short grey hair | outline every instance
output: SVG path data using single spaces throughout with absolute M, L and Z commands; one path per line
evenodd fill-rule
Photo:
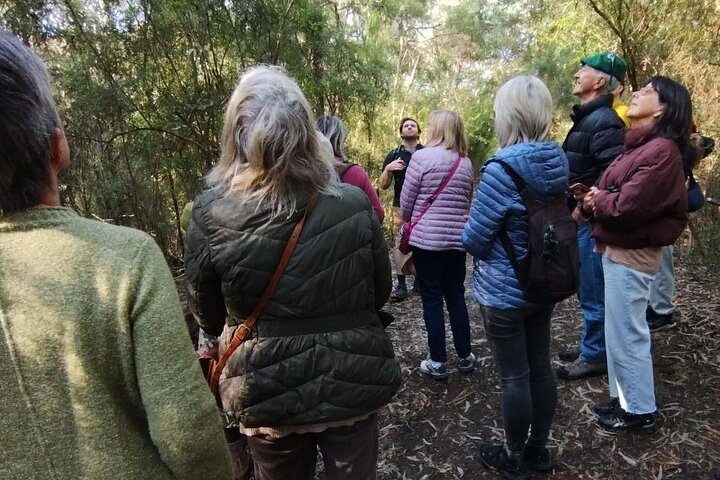
M 52 183 L 50 164 L 54 129 L 62 126 L 51 92 L 49 75 L 41 59 L 17 38 L 0 30 L 0 113 L 0 199 L 0 214 L 24 210 L 38 205 Z
M 534 76 L 517 76 L 506 82 L 496 93 L 494 102 L 495 130 L 501 147 L 522 143 L 545 140 L 551 128 L 553 107 L 551 94 L 545 84 L 538 78 Z
M 586 66 L 591 69 L 596 77 L 606 80 L 601 91 L 601 95 L 612 94 L 617 87 L 621 82 L 615 77 L 605 72 L 590 66 Z
M 325 116 L 317 118 L 317 128 L 329 141 L 332 147 L 334 156 L 343 160 L 346 161 L 347 157 L 344 150 L 344 145 L 347 135 L 347 129 L 339 117 L 335 116 Z

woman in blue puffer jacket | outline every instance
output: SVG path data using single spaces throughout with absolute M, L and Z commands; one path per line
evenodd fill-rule
M 502 162 L 520 176 L 535 198 L 541 199 L 554 197 L 567 191 L 569 174 L 567 157 L 557 143 L 545 140 L 551 127 L 552 115 L 552 99 L 547 87 L 537 77 L 521 76 L 508 81 L 496 94 L 494 105 L 496 134 L 502 148 L 485 167 L 463 236 L 464 246 L 474 258 L 473 297 L 479 303 L 486 333 L 494 349 L 496 365 L 502 379 L 502 408 L 506 441 L 503 445 L 485 445 L 481 447 L 481 460 L 489 468 L 500 471 L 508 478 L 530 478 L 529 468 L 538 471 L 551 470 L 552 464 L 546 445 L 557 400 L 556 388 L 550 361 L 550 320 L 554 305 L 536 305 L 526 301 L 510 261 L 499 237 L 501 230 L 506 231 L 518 259 L 527 256 L 528 226 L 527 211 L 513 180 L 498 161 Z

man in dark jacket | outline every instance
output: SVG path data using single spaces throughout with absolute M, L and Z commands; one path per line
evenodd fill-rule
M 413 153 L 424 146 L 418 142 L 421 130 L 416 120 L 407 116 L 400 121 L 399 132 L 403 143 L 388 153 L 383 163 L 383 170 L 379 178 L 379 187 L 383 190 L 388 189 L 394 182 L 393 205 L 393 235 L 397 238 L 403 222 L 400 210 L 400 197 L 406 171 Z M 402 300 L 408 297 L 405 276 L 398 272 L 397 279 L 397 285 L 393 293 L 393 299 Z
M 596 184 L 605 168 L 622 152 L 624 124 L 612 108 L 613 102 L 612 92 L 624 78 L 626 65 L 622 58 L 610 51 L 587 56 L 581 60 L 582 67 L 574 75 L 573 94 L 578 97 L 580 104 L 573 107 L 572 119 L 574 123 L 565 140 L 563 148 L 569 160 L 570 172 L 570 184 L 581 183 L 590 186 Z M 560 352 L 560 359 L 571 363 L 558 369 L 558 377 L 571 380 L 606 373 L 604 326 L 604 285 L 601 255 L 594 252 L 595 242 L 591 237 L 591 225 L 587 223 L 579 226 L 578 236 L 581 264 L 581 283 L 578 295 L 584 319 L 584 325 L 579 348 L 571 348 Z

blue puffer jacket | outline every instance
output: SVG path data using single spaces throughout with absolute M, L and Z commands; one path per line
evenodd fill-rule
M 501 228 L 506 229 L 519 260 L 527 256 L 527 241 L 528 219 L 524 204 L 511 178 L 494 159 L 501 160 L 516 171 L 526 183 L 533 195 L 543 199 L 567 192 L 569 175 L 568 160 L 559 145 L 554 142 L 532 142 L 509 146 L 499 151 L 486 165 L 471 209 L 470 216 L 463 233 L 463 242 L 466 249 L 474 257 L 473 298 L 480 304 L 503 310 L 518 309 L 528 305 L 525 299 L 509 259 L 497 235 Z

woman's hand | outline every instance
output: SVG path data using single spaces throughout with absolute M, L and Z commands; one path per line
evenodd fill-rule
M 584 200 L 585 196 L 590 192 L 571 191 L 572 195 L 575 200 L 580 204 L 582 204 Z
M 598 192 L 599 194 L 599 189 L 593 185 L 590 190 L 590 191 L 585 194 L 582 203 L 582 208 L 587 212 L 595 212 L 595 202 Z

